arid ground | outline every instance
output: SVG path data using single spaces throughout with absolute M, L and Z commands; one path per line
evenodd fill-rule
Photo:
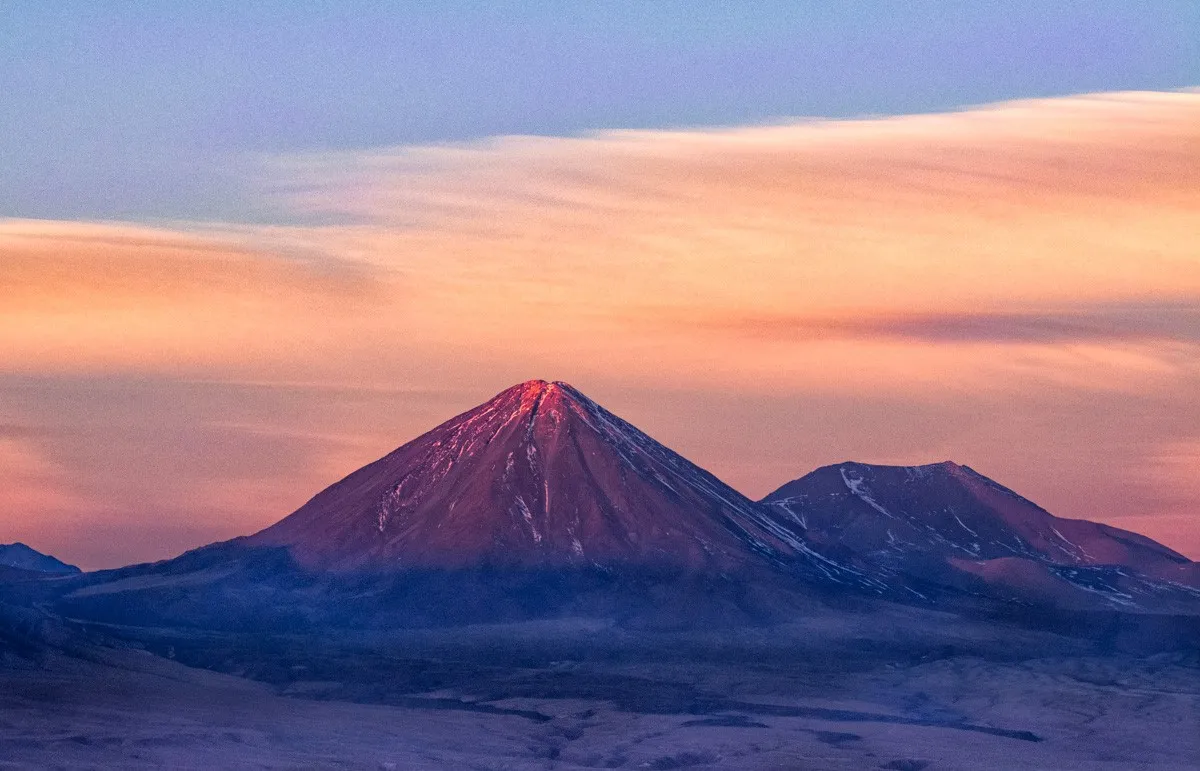
M 688 634 L 631 631 L 600 621 L 560 621 L 326 638 L 251 638 L 164 630 L 104 629 L 117 647 L 76 647 L 18 661 L 0 671 L 0 768 L 124 768 L 571 769 L 575 768 L 914 769 L 1010 768 L 1047 769 L 1196 768 L 1200 758 L 1200 659 L 1195 654 L 1097 655 L 1083 642 L 1010 628 L 1005 635 L 925 611 L 899 609 L 813 618 L 794 625 Z

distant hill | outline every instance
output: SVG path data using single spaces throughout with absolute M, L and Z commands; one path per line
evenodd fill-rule
M 52 556 L 40 552 L 22 543 L 17 543 L 0 545 L 0 566 L 35 572 L 55 574 L 74 574 L 82 572 L 78 567 L 65 563 Z

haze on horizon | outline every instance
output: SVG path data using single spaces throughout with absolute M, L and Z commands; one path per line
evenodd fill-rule
M 1096 4 L 1074 16 L 1019 2 L 1002 21 L 982 8 L 948 16 L 868 4 L 855 11 L 765 10 L 735 26 L 716 4 L 685 18 L 672 3 L 624 8 L 589 36 L 578 19 L 532 8 L 504 19 L 465 7 L 399 18 L 277 7 L 277 25 L 232 10 L 213 31 L 182 7 L 138 17 L 6 8 L 0 74 L 22 85 L 0 110 L 0 542 L 20 540 L 89 569 L 163 557 L 272 524 L 334 480 L 516 382 L 536 378 L 565 380 L 754 498 L 818 466 L 843 460 L 911 464 L 951 459 L 974 467 L 1058 514 L 1115 523 L 1200 558 L 1200 91 L 1200 42 L 1184 33 L 1200 12 L 1187 4 Z M 323 40 L 342 55 L 281 57 Z M 876 46 L 874 59 L 846 49 L 846 37 Z M 496 53 L 520 33 L 522 57 Z M 562 38 L 589 41 L 573 59 Z

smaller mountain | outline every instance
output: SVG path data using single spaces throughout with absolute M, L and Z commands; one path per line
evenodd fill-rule
M 822 550 L 851 559 L 885 576 L 908 576 L 924 583 L 985 591 L 1000 597 L 1056 607 L 1150 609 L 1194 608 L 1200 596 L 1200 566 L 1165 546 L 1139 534 L 1095 522 L 1056 517 L 1024 497 L 968 467 L 948 462 L 916 466 L 886 466 L 850 462 L 823 467 L 781 487 L 762 500 L 779 518 Z
M 81 573 L 78 567 L 65 563 L 52 556 L 40 552 L 22 543 L 18 542 L 11 544 L 0 544 L 0 566 L 18 570 L 39 573 L 64 575 Z

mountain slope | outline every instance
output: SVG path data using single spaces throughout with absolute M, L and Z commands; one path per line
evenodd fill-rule
M 947 462 L 909 467 L 846 463 L 824 467 L 781 487 L 761 502 L 817 545 L 838 552 L 849 553 L 887 573 L 903 573 L 933 582 L 964 586 L 987 585 L 1006 597 L 1078 607 L 1195 604 L 1196 596 L 1188 589 L 1200 586 L 1198 564 L 1144 536 L 1099 523 L 1058 518 L 1023 497 L 967 467 Z
M 284 546 L 304 566 L 335 570 L 634 564 L 722 572 L 806 556 L 804 543 L 766 517 L 756 504 L 562 382 L 531 381 L 507 389 L 489 401 L 450 420 L 324 490 L 290 516 L 245 541 L 248 546 Z
M 65 563 L 52 556 L 41 553 L 20 542 L 11 544 L 0 544 L 0 566 L 35 572 L 53 574 L 72 574 L 81 572 L 79 568 Z

